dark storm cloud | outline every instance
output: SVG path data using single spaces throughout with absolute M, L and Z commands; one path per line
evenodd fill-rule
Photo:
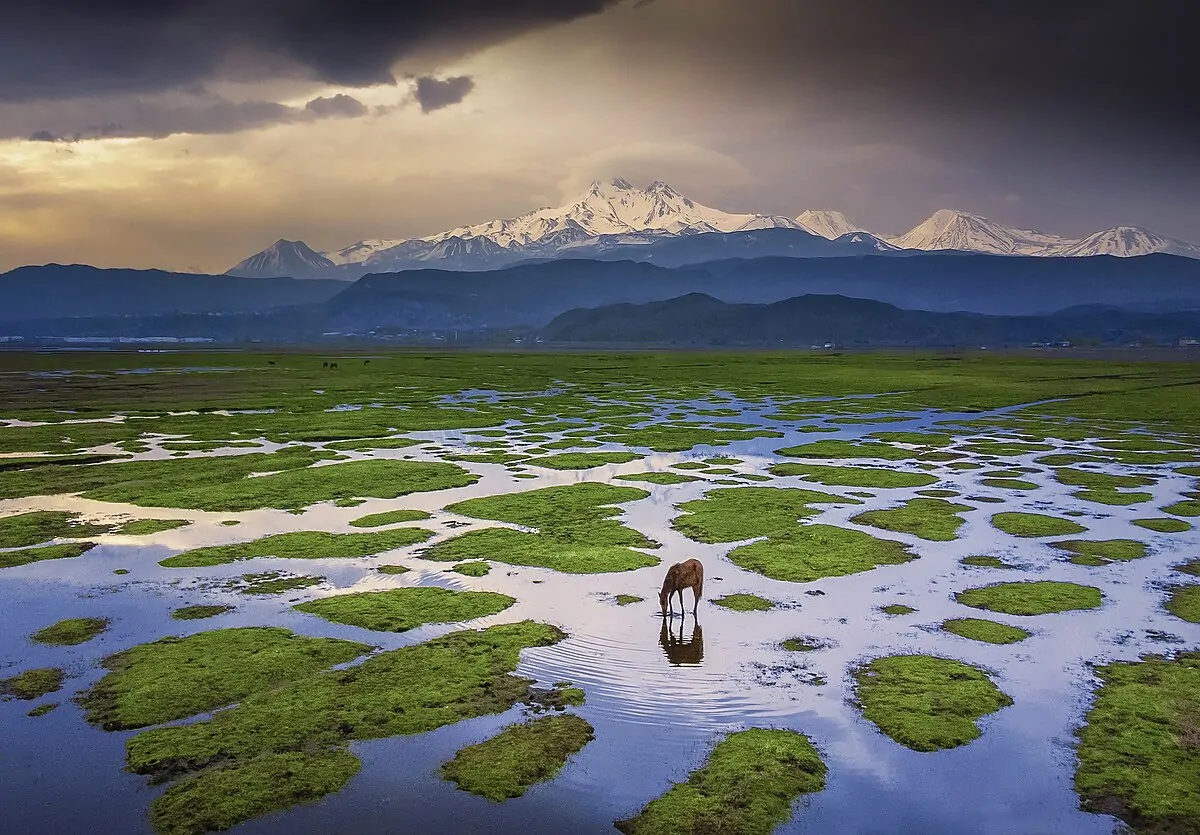
M 462 102 L 474 88 L 475 84 L 472 78 L 467 76 L 450 77 L 443 80 L 428 76 L 423 76 L 416 79 L 415 84 L 414 97 L 425 114 Z
M 365 115 L 368 111 L 367 107 L 354 97 L 344 94 L 337 94 L 331 97 L 317 97 L 306 103 L 306 110 L 320 117 L 359 117 Z
M 1175 0 L 1054 0 L 973 0 L 844 0 L 800 3 L 793 0 L 742 0 L 736 4 L 716 0 L 707 4 L 710 14 L 661 23 L 659 31 L 630 37 L 644 49 L 649 38 L 661 38 L 677 27 L 691 41 L 692 60 L 713 62 L 743 85 L 748 96 L 758 91 L 821 94 L 830 111 L 908 111 L 914 118 L 933 113 L 967 125 L 978 118 L 991 125 L 1003 120 L 1050 132 L 1100 129 L 1127 136 L 1193 142 L 1200 128 L 1200 50 L 1192 43 L 1200 26 L 1200 4 Z
M 410 53 L 429 53 L 448 57 L 545 25 L 597 12 L 616 0 L 319 0 L 20 0 L 6 5 L 0 30 L 0 101 L 67 99 L 81 96 L 173 90 L 217 78 L 257 81 L 298 77 L 351 86 L 393 82 L 392 65 Z
M 354 118 L 366 115 L 369 109 L 356 99 L 344 94 L 313 99 L 302 108 L 269 101 L 232 101 L 209 94 L 150 97 L 75 100 L 38 108 L 0 104 L 0 138 L 27 138 L 31 141 L 68 142 L 117 137 L 161 138 L 175 134 L 224 134 L 274 125 L 334 118 Z

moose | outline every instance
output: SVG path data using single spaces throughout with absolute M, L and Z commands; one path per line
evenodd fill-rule
M 663 617 L 673 616 L 672 597 L 677 593 L 679 597 L 682 615 L 687 613 L 684 604 L 683 590 L 690 587 L 694 593 L 693 615 L 695 616 L 703 585 L 703 565 L 696 559 L 692 558 L 671 566 L 668 570 L 659 594 L 660 605 Z

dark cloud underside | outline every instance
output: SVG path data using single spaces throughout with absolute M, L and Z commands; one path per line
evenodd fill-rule
M 701 75 L 708 70 L 737 84 L 746 96 L 819 98 L 829 114 L 905 111 L 916 118 L 931 113 L 962 121 L 1007 122 L 1050 131 L 1100 129 L 1129 137 L 1190 143 L 1200 131 L 1200 55 L 1193 41 L 1200 28 L 1200 3 L 1162 0 L 1131 3 L 1126 0 L 973 0 L 812 0 L 745 0 L 708 3 L 709 14 L 665 16 L 647 8 L 650 25 L 628 31 L 629 58 L 663 51 Z
M 33 141 L 71 141 L 115 137 L 138 137 L 161 138 L 176 134 L 225 134 L 275 125 L 333 118 L 354 118 L 366 115 L 369 109 L 355 98 L 343 94 L 312 99 L 304 108 L 269 101 L 232 101 L 209 94 L 148 97 L 120 97 L 112 99 L 81 99 L 35 108 L 0 104 L 0 138 L 28 138 Z
M 416 79 L 414 95 L 423 112 L 428 113 L 462 102 L 475 86 L 473 79 L 466 76 L 453 77 L 442 80 L 432 77 L 424 76 Z
M 6 4 L 0 33 L 0 101 L 70 99 L 88 95 L 159 92 L 219 78 L 256 81 L 297 77 L 350 86 L 393 82 L 393 63 L 412 52 L 430 51 L 444 57 L 482 47 L 538 27 L 601 11 L 614 0 L 368 0 L 16 0 L 16 5 Z

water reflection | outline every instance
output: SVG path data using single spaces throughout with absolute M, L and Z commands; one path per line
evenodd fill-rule
M 659 642 L 671 666 L 698 665 L 702 663 L 704 652 L 702 629 L 698 621 L 694 619 L 690 637 L 685 641 L 684 634 L 686 617 L 680 619 L 677 633 L 674 629 L 673 619 L 663 618 L 660 633 Z

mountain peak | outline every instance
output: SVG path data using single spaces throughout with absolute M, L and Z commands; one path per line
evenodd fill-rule
M 645 190 L 647 193 L 658 194 L 667 198 L 676 198 L 681 195 L 666 183 L 660 180 L 655 180 L 648 185 Z
M 850 233 L 863 231 L 862 227 L 853 223 L 841 212 L 829 210 L 814 210 L 810 209 L 803 212 L 795 218 L 795 222 L 805 230 L 817 235 L 833 240 Z
M 291 241 L 281 238 L 268 248 L 242 261 L 227 271 L 228 275 L 248 277 L 306 277 L 324 274 L 335 267 L 334 262 L 314 250 L 302 241 Z

